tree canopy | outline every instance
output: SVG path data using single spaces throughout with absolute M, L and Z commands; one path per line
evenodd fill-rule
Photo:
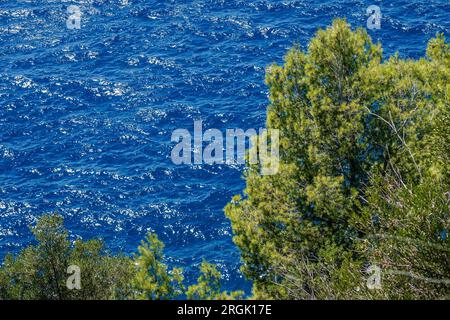
M 296 46 L 286 54 L 283 66 L 273 65 L 267 69 L 266 82 L 269 88 L 270 102 L 267 113 L 267 128 L 280 129 L 280 169 L 278 175 L 262 176 L 254 166 L 245 173 L 247 185 L 243 195 L 236 196 L 225 209 L 232 223 L 235 242 L 241 250 L 244 274 L 254 282 L 254 297 L 279 299 L 400 298 L 445 298 L 449 292 L 450 259 L 449 226 L 449 193 L 450 189 L 448 148 L 450 70 L 449 47 L 442 34 L 429 42 L 427 57 L 417 60 L 402 60 L 396 55 L 383 62 L 381 44 L 374 44 L 364 29 L 352 30 L 345 20 L 336 20 L 330 28 L 318 31 L 305 51 Z M 383 274 L 381 288 L 368 291 L 366 269 L 373 265 L 378 266 Z

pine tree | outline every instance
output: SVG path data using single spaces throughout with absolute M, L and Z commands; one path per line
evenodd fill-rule
M 211 264 L 203 261 L 200 268 L 201 274 L 197 280 L 197 283 L 190 286 L 189 287 L 186 293 L 187 299 L 192 300 L 232 300 L 239 299 L 243 298 L 244 293 L 242 291 L 238 291 L 230 292 L 222 291 L 221 280 L 221 275 L 214 264 Z
M 131 259 L 119 255 L 114 256 L 105 251 L 102 242 L 98 240 L 83 241 L 77 240 L 72 246 L 68 238 L 68 233 L 64 227 L 62 216 L 55 214 L 43 215 L 32 229 L 38 245 L 31 245 L 24 249 L 16 256 L 10 254 L 6 256 L 0 269 L 0 299 L 53 300 L 123 299 L 130 294 L 131 270 Z M 68 272 L 70 266 L 76 266 L 80 271 L 81 288 L 68 288 L 67 281 L 70 276 Z
M 163 261 L 164 257 L 163 252 L 164 245 L 155 234 L 148 234 L 146 240 L 142 242 L 138 249 L 139 253 L 134 259 L 134 263 L 136 267 L 136 274 L 133 280 L 133 286 L 135 290 L 136 299 L 147 300 L 168 300 L 173 299 L 181 295 L 184 291 L 182 270 L 178 268 L 174 268 L 170 273 L 167 266 Z
M 296 46 L 287 53 L 283 66 L 273 65 L 268 70 L 266 79 L 270 95 L 266 126 L 280 130 L 280 171 L 275 176 L 262 176 L 251 166 L 245 176 L 247 185 L 243 196 L 236 196 L 225 210 L 232 223 L 235 242 L 241 250 L 244 274 L 254 282 L 254 296 L 260 298 L 315 299 L 364 298 L 377 296 L 366 287 L 366 268 L 374 261 L 364 245 L 372 233 L 372 224 L 380 219 L 381 213 L 373 208 L 383 208 L 384 217 L 395 220 L 395 213 L 384 210 L 391 205 L 383 189 L 393 189 L 404 183 L 424 196 L 429 174 L 441 175 L 447 185 L 448 158 L 438 160 L 434 155 L 439 145 L 447 149 L 448 135 L 443 142 L 433 133 L 443 112 L 448 109 L 448 48 L 442 36 L 432 40 L 428 51 L 429 59 L 401 60 L 397 55 L 382 63 L 381 45 L 374 45 L 364 30 L 351 31 L 350 27 L 344 20 L 336 20 L 330 28 L 318 31 L 305 52 Z M 409 195 L 407 202 L 429 214 L 438 192 L 426 199 Z M 440 209 L 439 219 L 427 221 L 433 231 L 444 229 L 449 217 L 442 214 L 445 203 Z M 418 218 L 406 226 L 412 234 L 421 226 Z M 449 258 L 445 254 L 437 258 L 436 268 L 445 266 Z M 388 222 L 383 232 L 396 234 L 395 228 Z M 380 245 L 376 252 L 388 252 Z M 405 291 L 405 297 L 418 297 Z M 436 273 L 448 272 L 445 267 Z M 401 292 L 391 296 L 402 297 Z

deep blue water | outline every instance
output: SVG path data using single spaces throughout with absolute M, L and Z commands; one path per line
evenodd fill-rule
M 385 57 L 398 50 L 402 57 L 416 58 L 423 55 L 429 38 L 440 32 L 450 35 L 450 2 L 446 0 L 368 0 L 334 1 L 316 0 L 280 1 L 200 0 L 182 1 L 118 0 L 114 1 L 0 0 L 0 257 L 9 252 L 16 252 L 33 240 L 27 227 L 43 214 L 56 211 L 63 215 L 72 238 L 102 237 L 111 250 L 133 252 L 148 230 L 155 231 L 165 243 L 170 264 L 185 267 L 190 280 L 195 279 L 198 265 L 204 259 L 219 264 L 227 289 L 250 288 L 239 272 L 239 252 L 232 243 L 230 225 L 222 211 L 226 203 L 244 188 L 241 166 L 174 166 L 170 159 L 172 131 L 177 128 L 193 129 L 193 119 L 202 119 L 206 128 L 258 128 L 264 125 L 268 91 L 263 82 L 265 67 L 274 62 L 280 62 L 287 49 L 297 42 L 304 48 L 317 29 L 329 25 L 334 17 L 346 17 L 353 27 L 366 27 L 366 8 L 373 4 L 380 6 L 383 16 L 381 30 L 368 31 L 374 40 L 383 42 Z M 82 9 L 81 30 L 66 29 L 66 7 L 73 4 Z

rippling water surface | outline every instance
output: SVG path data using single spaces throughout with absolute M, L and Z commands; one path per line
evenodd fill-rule
M 297 42 L 304 47 L 317 29 L 329 25 L 335 17 L 346 17 L 353 27 L 366 25 L 366 8 L 374 3 L 382 8 L 382 29 L 369 32 L 375 41 L 382 41 L 386 57 L 398 50 L 402 57 L 416 58 L 423 55 L 428 39 L 440 31 L 450 35 L 450 2 L 445 0 L 335 1 L 316 0 L 278 1 L 199 0 L 185 1 L 118 0 L 114 1 L 0 0 L 0 257 L 9 252 L 16 252 L 32 241 L 28 226 L 44 213 L 56 211 L 63 215 L 72 238 L 102 237 L 111 250 L 133 252 L 148 230 L 155 231 L 165 243 L 170 264 L 185 267 L 190 281 L 197 276 L 197 268 L 203 259 L 219 264 L 227 289 L 250 288 L 239 272 L 239 254 L 231 240 L 230 225 L 223 213 L 223 206 L 244 187 L 241 166 L 174 166 L 170 158 L 172 131 L 177 128 L 193 129 L 193 119 L 202 119 L 206 128 L 258 128 L 264 125 L 268 91 L 263 83 L 265 67 L 273 62 L 280 62 L 287 49 Z M 67 7 L 72 4 L 82 9 L 81 30 L 66 29 Z

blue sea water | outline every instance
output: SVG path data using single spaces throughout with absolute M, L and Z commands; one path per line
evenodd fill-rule
M 355 27 L 366 27 L 368 5 L 379 5 L 382 11 L 381 30 L 368 30 L 374 40 L 382 42 L 386 57 L 398 51 L 401 57 L 417 58 L 424 55 L 427 41 L 438 32 L 450 34 L 450 2 L 446 0 L 351 0 L 347 1 L 303 0 L 270 1 L 214 0 L 157 1 L 151 0 L 96 0 L 88 1 L 38 0 L 0 0 L 0 259 L 8 252 L 16 252 L 33 241 L 28 226 L 43 214 L 56 211 L 63 215 L 72 239 L 101 237 L 112 251 L 133 252 L 148 231 L 155 231 L 165 243 L 169 265 L 185 267 L 189 281 L 196 278 L 198 266 L 203 259 L 218 264 L 223 274 L 226 289 L 249 289 L 250 285 L 239 272 L 239 252 L 233 244 L 230 225 L 223 213 L 223 208 L 233 195 L 240 193 L 245 185 L 240 166 L 213 165 L 177 166 L 171 162 L 171 134 L 174 129 L 183 128 L 193 131 L 193 120 L 202 118 L 204 128 L 239 128 L 246 129 L 264 126 L 268 91 L 264 83 L 265 67 L 274 62 L 280 63 L 287 49 L 297 42 L 304 48 L 317 29 L 327 27 L 335 17 L 344 17 Z M 71 30 L 66 27 L 68 5 L 78 5 L 82 11 L 81 28 Z

